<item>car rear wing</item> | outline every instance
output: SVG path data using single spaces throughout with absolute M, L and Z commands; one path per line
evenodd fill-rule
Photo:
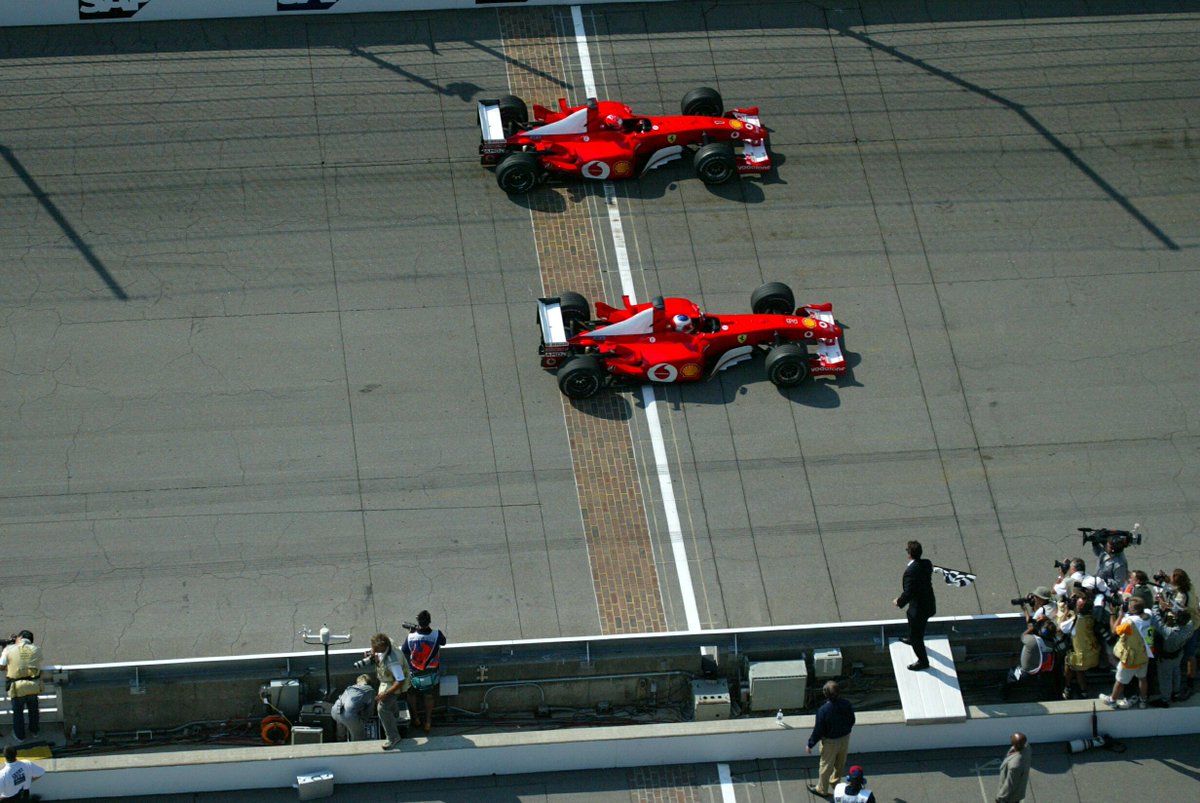
M 542 367 L 548 370 L 555 370 L 564 362 L 570 351 L 568 343 L 569 336 L 563 319 L 560 300 L 558 297 L 538 298 L 538 320 L 541 331 L 541 343 L 538 348 Z
M 810 359 L 810 373 L 815 378 L 831 378 L 846 373 L 847 369 L 845 358 L 837 338 L 822 338 L 817 341 L 816 350 L 818 354 Z M 831 303 L 805 305 L 798 312 L 802 311 L 807 316 L 826 323 L 832 326 L 836 325 Z
M 768 173 L 772 166 L 772 162 L 766 146 L 766 139 L 765 135 L 759 140 L 742 139 L 742 154 L 738 164 L 738 173 Z M 753 125 L 761 129 L 762 125 L 759 116 L 759 107 L 730 110 L 728 116 Z
M 478 101 L 478 115 L 481 134 L 481 142 L 479 148 L 482 164 L 487 165 L 495 164 L 507 150 L 504 127 L 500 112 L 498 99 L 487 99 Z

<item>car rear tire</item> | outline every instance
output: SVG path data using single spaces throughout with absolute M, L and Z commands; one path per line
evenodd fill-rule
M 795 310 L 794 294 L 789 286 L 780 282 L 769 282 L 756 289 L 751 296 L 751 309 L 754 314 L 775 314 L 786 315 L 793 314 Z
M 559 294 L 560 307 L 563 321 L 567 329 L 569 335 L 575 335 L 592 317 L 591 306 L 587 299 L 580 294 L 572 291 L 564 291 Z
M 703 146 L 697 150 L 694 159 L 694 165 L 697 175 L 704 184 L 711 185 L 718 185 L 726 183 L 736 175 L 736 162 L 733 149 L 728 143 L 720 142 L 714 142 Z
M 519 152 L 506 155 L 496 168 L 496 179 L 498 184 L 506 193 L 516 195 L 528 193 L 537 185 L 540 168 L 537 157 L 528 153 Z
M 519 97 L 511 95 L 504 95 L 499 98 L 497 102 L 502 124 L 507 136 L 511 136 L 518 127 L 528 122 L 528 109 L 526 103 Z
M 773 347 L 768 353 L 765 365 L 767 375 L 772 383 L 781 388 L 790 388 L 801 384 L 809 375 L 808 355 L 804 347 L 795 343 L 786 343 Z
M 718 117 L 722 116 L 724 110 L 722 97 L 718 91 L 709 87 L 698 87 L 685 94 L 681 101 L 681 113 L 686 116 L 705 116 Z
M 580 356 L 569 360 L 558 370 L 556 375 L 560 391 L 570 399 L 584 399 L 593 396 L 605 385 L 605 372 L 599 360 L 592 356 Z

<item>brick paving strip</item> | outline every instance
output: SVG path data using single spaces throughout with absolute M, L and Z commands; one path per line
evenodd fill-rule
M 666 765 L 635 768 L 627 771 L 630 788 L 631 803 L 700 803 L 699 788 L 696 784 L 692 768 L 688 765 Z
M 642 490 L 638 476 L 624 400 L 607 392 L 585 401 L 569 401 L 564 397 L 564 411 L 602 630 L 606 634 L 665 631 L 666 621 Z M 564 188 L 540 187 L 530 196 L 535 240 L 545 293 L 575 290 L 593 302 L 604 297 L 593 224 L 585 201 L 574 201 Z M 509 65 L 510 91 L 528 102 L 551 106 L 567 91 L 549 76 L 566 76 L 552 10 L 547 8 L 497 10 Z

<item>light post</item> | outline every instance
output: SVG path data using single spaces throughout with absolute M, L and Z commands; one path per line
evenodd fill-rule
M 333 698 L 333 693 L 329 661 L 329 650 L 331 645 L 349 644 L 352 640 L 352 634 L 331 634 L 327 625 L 323 624 L 319 631 L 314 633 L 305 626 L 298 632 L 306 644 L 322 644 L 324 653 L 324 663 L 326 684 L 323 697 L 324 702 L 331 702 Z

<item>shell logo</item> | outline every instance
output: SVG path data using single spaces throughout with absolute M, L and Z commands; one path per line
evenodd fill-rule
M 701 368 L 698 364 L 692 363 L 688 363 L 683 366 L 680 373 L 684 378 L 695 378 L 699 376 L 701 372 Z
M 734 119 L 729 122 L 730 127 L 735 130 L 739 130 L 743 127 L 744 123 L 740 120 Z
M 651 380 L 657 382 L 671 382 L 675 380 L 678 375 L 677 369 L 672 365 L 665 363 L 661 363 L 651 367 L 647 372 L 647 377 Z
M 610 172 L 610 168 L 608 164 L 599 160 L 595 160 L 585 163 L 581 168 L 581 174 L 586 178 L 601 180 L 608 178 Z
M 619 176 L 628 175 L 632 169 L 631 163 L 627 161 L 618 161 L 613 168 L 615 174 Z
M 803 325 L 807 328 L 811 329 L 815 327 L 817 322 L 811 318 L 803 318 Z

